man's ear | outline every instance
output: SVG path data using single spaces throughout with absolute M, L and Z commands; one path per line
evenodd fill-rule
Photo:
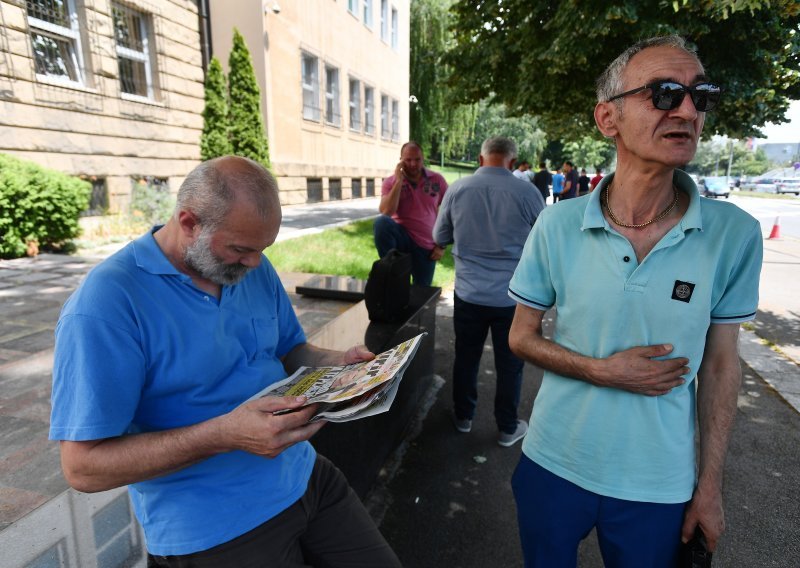
M 197 216 L 191 211 L 183 209 L 178 212 L 178 223 L 182 234 L 189 238 L 193 238 L 195 235 L 195 230 L 200 230 L 200 222 Z
M 594 117 L 598 128 L 603 135 L 609 138 L 615 137 L 618 132 L 616 123 L 619 112 L 617 105 L 613 102 L 599 102 L 594 109 Z
M 516 160 L 517 162 L 516 158 L 512 159 L 511 159 L 508 165 L 508 169 L 513 171 L 515 168 Z
M 479 166 L 482 167 L 483 167 L 484 163 L 484 156 L 479 154 L 478 160 L 479 162 Z

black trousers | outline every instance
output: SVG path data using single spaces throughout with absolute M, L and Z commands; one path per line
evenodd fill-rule
M 307 567 L 329 568 L 400 567 L 400 561 L 382 536 L 361 502 L 349 485 L 343 474 L 327 459 L 318 455 L 306 492 L 301 499 L 277 516 L 237 538 L 205 551 L 179 556 L 148 556 L 148 568 L 298 568 Z

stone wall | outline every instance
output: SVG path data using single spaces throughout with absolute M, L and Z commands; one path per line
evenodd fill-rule
M 140 96 L 122 92 L 118 51 L 110 0 L 76 0 L 73 15 L 78 21 L 76 51 L 83 64 L 75 81 L 62 76 L 37 73 L 32 34 L 50 32 L 51 28 L 31 16 L 23 0 L 0 0 L 0 151 L 74 175 L 105 181 L 111 211 L 119 210 L 127 204 L 132 186 L 131 176 L 150 176 L 167 179 L 170 192 L 176 192 L 185 175 L 199 162 L 199 141 L 203 123 L 201 113 L 204 105 L 203 74 L 197 5 L 190 0 L 126 0 L 123 6 L 142 16 L 149 55 L 151 95 Z

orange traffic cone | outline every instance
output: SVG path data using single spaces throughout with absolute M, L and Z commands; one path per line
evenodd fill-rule
M 780 233 L 780 225 L 779 216 L 776 218 L 770 234 L 768 238 L 769 239 L 779 239 L 781 238 Z

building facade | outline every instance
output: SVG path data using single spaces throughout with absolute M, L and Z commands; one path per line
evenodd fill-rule
M 284 204 L 364 197 L 379 194 L 382 178 L 392 173 L 399 157 L 401 144 L 408 139 L 409 59 L 409 0 L 209 0 L 209 17 L 212 52 L 221 62 L 226 73 L 234 27 L 243 35 L 250 51 L 262 96 L 261 104 L 270 146 L 270 157 Z
M 175 192 L 186 174 L 198 163 L 202 118 L 204 77 L 197 3 L 189 0 L 0 0 L 0 151 L 93 181 L 92 208 L 99 211 L 124 209 L 135 186 L 142 184 Z

